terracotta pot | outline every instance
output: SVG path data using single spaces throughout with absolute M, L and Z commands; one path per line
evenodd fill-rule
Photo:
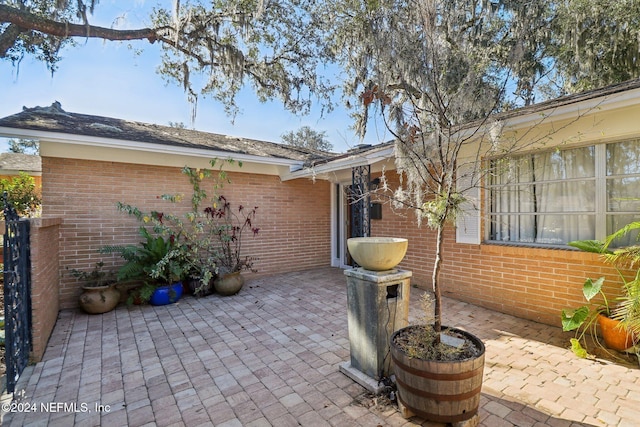
M 633 346 L 633 335 L 625 328 L 618 326 L 620 322 L 601 314 L 599 314 L 597 319 L 601 334 L 606 346 L 611 349 L 619 351 L 623 351 Z
M 240 291 L 244 283 L 244 279 L 240 272 L 235 272 L 222 275 L 216 278 L 214 282 L 214 287 L 215 291 L 221 295 L 225 296 L 234 295 Z
M 478 356 L 464 360 L 454 361 L 444 361 L 424 360 L 410 357 L 395 343 L 395 337 L 414 326 L 408 326 L 397 331 L 392 335 L 390 347 L 398 391 L 397 399 L 403 416 L 408 417 L 416 415 L 426 420 L 442 423 L 457 423 L 471 419 L 477 414 L 479 405 L 483 378 L 485 347 L 481 340 L 469 333 L 455 328 L 449 328 L 472 342 L 481 351 Z
M 120 299 L 120 293 L 112 284 L 107 286 L 99 286 L 93 287 L 87 286 L 83 287 L 84 292 L 80 295 L 79 304 L 84 311 L 90 314 L 99 314 L 108 312 L 114 309 L 117 305 Z

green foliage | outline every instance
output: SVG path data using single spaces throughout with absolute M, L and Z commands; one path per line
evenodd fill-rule
M 40 192 L 36 187 L 34 178 L 25 172 L 21 172 L 13 178 L 4 178 L 0 180 L 0 193 L 7 192 L 8 200 L 20 216 L 35 217 L 40 215 L 41 205 L 41 197 Z
M 605 278 L 602 277 L 594 281 L 588 278 L 583 285 L 583 294 L 588 303 L 599 294 L 603 299 L 597 304 L 585 305 L 574 310 L 562 310 L 561 317 L 562 326 L 564 331 L 576 330 L 576 336 L 571 342 L 574 353 L 580 357 L 584 357 L 588 354 L 582 345 L 587 331 L 596 337 L 595 321 L 599 312 L 621 322 L 621 327 L 625 328 L 633 335 L 635 345 L 640 338 L 640 246 L 632 245 L 611 250 L 609 245 L 640 229 L 640 220 L 628 224 L 610 235 L 604 241 L 592 240 L 573 241 L 567 244 L 581 250 L 602 255 L 604 261 L 615 268 L 621 280 L 621 295 L 615 299 L 616 304 L 611 306 L 608 298 L 602 289 Z M 626 279 L 623 269 L 636 269 L 633 279 Z
M 610 313 L 610 309 L 606 295 L 602 290 L 602 286 L 604 282 L 604 276 L 595 281 L 589 278 L 584 282 L 582 291 L 587 302 L 591 302 L 592 299 L 599 294 L 602 298 L 603 302 L 595 304 L 584 305 L 574 310 L 562 310 L 561 315 L 562 331 L 576 331 L 575 337 L 570 340 L 572 351 L 580 358 L 593 357 L 587 351 L 583 345 L 587 332 L 596 337 L 597 316 L 602 313 L 608 316 Z
M 139 245 L 115 246 L 105 246 L 100 249 L 100 253 L 118 253 L 126 262 L 119 270 L 117 278 L 122 281 L 129 280 L 151 280 L 163 285 L 171 284 L 181 280 L 185 273 L 182 260 L 183 254 L 175 242 L 177 237 L 173 235 L 166 239 L 162 236 L 153 236 L 143 225 L 138 229 L 143 240 Z
M 618 299 L 618 304 L 616 308 L 612 310 L 612 318 L 618 320 L 635 335 L 636 344 L 640 338 L 640 245 L 637 240 L 640 236 L 640 233 L 636 237 L 636 243 L 623 247 L 614 249 L 613 253 L 605 252 L 604 255 L 605 262 L 614 266 L 618 272 L 623 284 L 623 296 Z M 608 236 L 605 242 L 605 249 L 622 239 L 640 230 L 640 221 L 635 221 L 630 223 Z M 634 276 L 629 280 L 622 274 L 621 269 L 628 269 L 635 270 Z
M 634 0 L 525 1 L 504 0 L 486 1 L 452 0 L 418 1 L 379 0 L 368 3 L 334 0 L 326 8 L 334 27 L 329 40 L 345 72 L 344 94 L 363 109 L 355 113 L 357 130 L 366 131 L 366 120 L 380 113 L 387 115 L 387 124 L 399 131 L 411 116 L 424 125 L 423 115 L 430 114 L 454 125 L 488 117 L 491 113 L 528 105 L 560 96 L 624 81 L 640 76 L 640 20 L 640 3 Z M 371 112 L 369 106 L 374 99 L 381 101 L 376 112 Z M 403 103 L 417 108 L 406 108 Z
M 72 43 L 71 39 L 58 37 L 43 32 L 32 30 L 13 24 L 7 24 L 5 20 L 0 20 L 2 32 L 2 43 L 0 43 L 0 58 L 6 58 L 18 65 L 25 56 L 29 55 L 45 63 L 48 69 L 53 73 L 57 68 L 57 64 L 61 58 L 59 53 L 63 47 Z M 3 7 L 11 6 L 26 10 L 37 20 L 50 19 L 61 22 L 68 22 L 73 20 L 82 13 L 78 6 L 86 8 L 86 3 L 81 0 L 74 2 L 59 2 L 51 0 L 46 1 L 29 1 L 11 2 Z
M 587 351 L 582 346 L 579 340 L 575 338 L 571 338 L 573 339 L 570 339 L 571 347 L 572 352 L 577 356 L 581 358 L 587 358 L 590 356 Z
M 564 91 L 575 92 L 604 86 L 614 83 L 625 81 L 640 76 L 640 58 L 637 54 L 640 50 L 640 22 L 637 18 L 640 14 L 640 3 L 635 0 L 574 0 L 570 1 L 556 1 L 555 13 L 550 27 L 554 35 L 549 51 L 550 56 L 554 58 Z
M 577 329 L 584 324 L 589 315 L 589 306 L 584 306 L 572 311 L 566 310 L 562 310 L 562 325 L 563 331 L 571 331 Z
M 586 252 L 596 253 L 600 254 L 609 253 L 613 253 L 605 248 L 605 243 L 601 241 L 595 240 L 580 240 L 582 241 L 577 241 L 567 242 L 568 245 L 576 248 Z
M 296 131 L 291 131 L 281 135 L 282 142 L 288 145 L 307 148 L 315 150 L 326 151 L 333 151 L 333 146 L 326 138 L 326 132 L 324 131 L 319 132 L 314 130 L 308 126 L 303 126 Z
M 427 223 L 429 227 L 436 229 L 446 224 L 455 224 L 456 219 L 462 215 L 463 213 L 461 206 L 466 200 L 462 194 L 457 192 L 453 192 L 450 194 L 437 194 L 430 200 L 422 204 L 421 215 L 427 219 Z
M 239 271 L 252 268 L 253 258 L 241 255 L 244 229 L 251 229 L 255 235 L 259 230 L 251 225 L 255 215 L 256 208 L 248 209 L 242 206 L 232 210 L 227 199 L 217 193 L 231 180 L 223 169 L 225 165 L 243 165 L 231 159 L 221 161 L 214 159 L 210 163 L 215 170 L 184 167 L 181 172 L 189 179 L 192 188 L 191 201 L 191 210 L 182 215 L 156 211 L 146 212 L 132 205 L 119 202 L 116 207 L 122 212 L 134 217 L 143 224 L 139 229 L 145 240 L 141 246 L 126 246 L 106 247 L 101 250 L 112 253 L 118 252 L 127 262 L 120 271 L 119 279 L 141 278 L 146 276 L 156 279 L 162 278 L 166 282 L 168 277 L 175 276 L 197 278 L 200 283 L 194 294 L 208 294 L 211 280 L 215 274 Z M 185 196 L 180 194 L 164 194 L 158 198 L 173 204 L 181 202 Z
M 137 304 L 145 303 L 149 301 L 157 287 L 155 285 L 145 282 L 140 286 L 132 290 L 128 295 L 126 303 L 129 305 L 136 303 Z
M 334 103 L 332 78 L 322 75 L 336 60 L 343 68 L 340 78 L 344 83 L 343 94 L 349 105 L 365 91 L 377 86 L 385 92 L 394 86 L 414 95 L 423 93 L 424 84 L 433 77 L 442 88 L 439 99 L 432 90 L 427 94 L 458 117 L 467 121 L 486 116 L 494 107 L 513 108 L 565 94 L 623 81 L 639 76 L 640 4 L 634 0 L 479 1 L 461 0 L 414 1 L 376 0 L 361 2 L 346 0 L 283 0 L 275 2 L 235 0 L 208 2 L 173 2 L 173 9 L 162 6 L 153 9 L 147 20 L 152 28 L 119 29 L 117 25 L 105 32 L 90 24 L 101 11 L 94 0 L 65 1 L 43 0 L 3 2 L 0 6 L 0 57 L 17 63 L 28 54 L 44 62 L 53 71 L 57 68 L 62 47 L 73 45 L 72 38 L 96 37 L 112 40 L 159 42 L 162 48 L 160 72 L 164 78 L 181 86 L 191 101 L 208 96 L 221 102 L 230 114 L 237 113 L 236 96 L 241 87 L 252 86 L 258 100 L 281 99 L 286 109 L 296 112 L 308 112 L 314 96 L 330 111 Z M 356 128 L 365 131 L 367 112 L 357 112 Z M 465 107 L 455 100 L 458 93 L 469 93 Z M 36 24 L 45 18 L 54 21 L 36 31 Z M 381 79 L 371 71 L 384 70 L 388 78 Z M 19 22 L 11 17 L 18 11 L 23 15 Z M 394 107 L 390 118 L 402 113 Z M 111 17 L 100 16 L 102 21 L 110 21 Z
M 237 113 L 235 98 L 241 88 L 251 86 L 260 101 L 278 98 L 283 102 L 284 107 L 293 112 L 305 112 L 309 110 L 313 95 L 331 106 L 333 84 L 321 74 L 322 65 L 331 60 L 332 52 L 324 46 L 322 35 L 327 23 L 315 17 L 318 4 L 315 0 L 285 0 L 274 2 L 231 0 L 208 2 L 171 2 L 172 8 L 145 6 L 151 11 L 142 28 L 124 28 L 118 25 L 108 28 L 95 27 L 90 21 L 99 19 L 92 14 L 101 12 L 95 0 L 64 1 L 43 0 L 0 3 L 0 59 L 5 58 L 17 63 L 28 54 L 46 63 L 52 72 L 56 70 L 62 47 L 73 44 L 73 38 L 98 37 L 106 40 L 158 42 L 162 50 L 159 72 L 168 81 L 177 83 L 195 105 L 199 97 L 209 96 L 221 102 L 230 114 Z M 113 21 L 112 17 L 101 16 L 100 21 Z M 51 19 L 44 25 L 40 25 L 43 19 Z M 19 13 L 20 19 L 13 18 Z
M 78 280 L 84 283 L 84 286 L 90 286 L 97 287 L 106 286 L 112 284 L 115 280 L 114 274 L 112 272 L 103 270 L 104 266 L 104 261 L 100 261 L 95 264 L 93 269 L 89 271 L 74 269 L 70 269 L 70 274 Z
M 8 141 L 9 147 L 9 151 L 13 153 L 18 153 L 34 155 L 39 155 L 39 143 L 37 140 L 25 139 L 19 138 L 21 139 L 11 139 Z

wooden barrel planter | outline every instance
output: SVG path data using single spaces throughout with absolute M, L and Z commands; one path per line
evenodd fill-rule
M 468 332 L 453 328 L 448 328 L 468 339 L 480 350 L 478 357 L 457 361 L 434 361 L 411 358 L 400 349 L 395 342 L 395 336 L 411 326 L 396 331 L 392 336 L 390 347 L 398 391 L 397 396 L 400 405 L 405 407 L 409 412 L 426 420 L 443 423 L 454 423 L 468 420 L 478 413 L 483 376 L 485 349 L 483 342 Z

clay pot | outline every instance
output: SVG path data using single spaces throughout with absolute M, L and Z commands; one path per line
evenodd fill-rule
M 108 312 L 114 309 L 117 305 L 120 299 L 120 293 L 112 284 L 107 286 L 84 286 L 83 288 L 84 292 L 80 295 L 79 303 L 81 308 L 86 312 L 90 314 L 99 314 Z
M 240 291 L 244 283 L 244 279 L 240 272 L 235 272 L 222 275 L 217 277 L 214 282 L 214 288 L 217 293 L 224 296 L 234 295 Z
M 597 319 L 601 334 L 606 346 L 611 349 L 619 351 L 623 351 L 633 346 L 633 335 L 625 328 L 619 326 L 619 321 L 610 318 L 604 315 L 599 314 Z

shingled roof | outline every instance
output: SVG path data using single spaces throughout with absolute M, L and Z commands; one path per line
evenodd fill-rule
M 183 128 L 144 123 L 113 118 L 66 112 L 57 100 L 51 106 L 28 108 L 24 107 L 22 112 L 0 119 L 0 127 L 22 129 L 96 137 L 183 147 L 207 149 L 234 154 L 242 154 L 259 156 L 269 158 L 287 159 L 312 163 L 329 160 L 338 154 L 264 141 L 199 131 Z
M 0 174 L 4 171 L 14 171 L 37 172 L 41 172 L 41 158 L 36 155 L 31 155 L 20 153 L 0 153 Z

